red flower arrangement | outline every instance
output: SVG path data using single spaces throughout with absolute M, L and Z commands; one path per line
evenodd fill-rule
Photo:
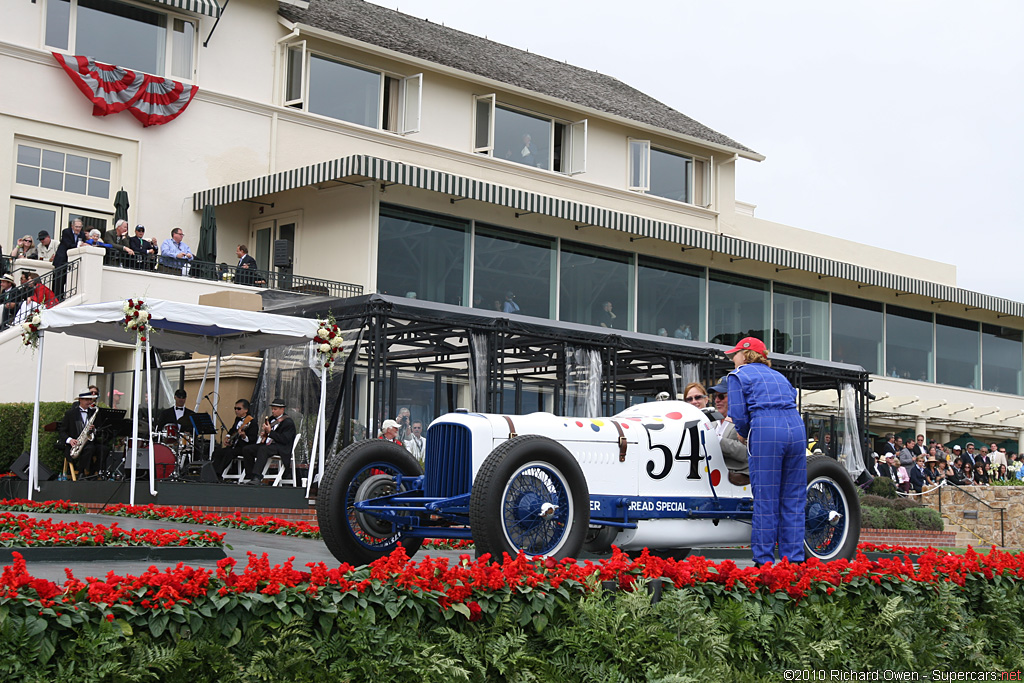
M 85 522 L 54 522 L 48 519 L 36 519 L 24 514 L 18 515 L 8 512 L 0 513 L 0 547 L 87 546 L 147 546 L 166 547 L 179 546 L 202 547 L 222 547 L 225 535 L 207 530 L 175 530 L 123 529 L 115 523 L 109 527 Z
M 294 522 L 267 516 L 248 517 L 236 512 L 230 515 L 211 513 L 189 508 L 153 505 L 135 505 L 116 504 L 107 507 L 101 512 L 117 516 L 172 521 L 233 528 L 307 538 L 320 538 L 319 526 L 308 522 Z
M 26 499 L 19 499 L 0 499 L 0 510 L 23 512 L 75 513 L 87 513 L 87 508 L 83 505 L 76 503 L 62 500 L 42 501 L 34 501 Z

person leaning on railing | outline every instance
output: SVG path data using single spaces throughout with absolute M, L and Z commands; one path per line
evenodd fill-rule
M 104 261 L 106 265 L 113 265 L 113 264 L 125 266 L 129 261 L 124 257 L 134 257 L 135 253 L 133 249 L 129 247 L 130 239 L 127 234 L 128 230 L 127 220 L 121 219 L 116 222 L 114 229 L 106 231 L 103 237 L 104 241 L 110 245 L 108 249 Z
M 171 229 L 171 237 L 163 241 L 160 248 L 159 271 L 166 274 L 179 275 L 184 274 L 188 263 L 195 258 L 189 246 L 184 241 L 184 231 L 177 226 Z
M 135 235 L 129 239 L 129 247 L 134 251 L 135 255 L 134 268 L 141 269 L 151 270 L 153 267 L 153 262 L 158 252 L 157 241 L 155 237 L 147 240 L 145 236 L 146 227 L 140 224 L 135 227 Z

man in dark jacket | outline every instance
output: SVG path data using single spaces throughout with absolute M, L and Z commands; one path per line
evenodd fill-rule
M 104 261 L 105 265 L 119 265 L 126 267 L 130 262 L 126 257 L 134 256 L 135 252 L 130 246 L 130 239 L 127 234 L 128 230 L 128 222 L 122 219 L 117 221 L 115 228 L 104 233 L 103 240 L 112 246 L 108 249 Z
M 157 430 L 162 430 L 166 424 L 177 423 L 181 418 L 193 415 L 195 412 L 185 406 L 185 402 L 187 398 L 187 392 L 183 389 L 177 389 L 174 394 L 175 405 L 166 409 L 157 414 L 157 418 L 154 425 Z
M 89 440 L 82 449 L 77 458 L 72 458 L 71 452 L 78 442 L 89 419 L 93 417 L 97 409 L 95 403 L 97 396 L 89 390 L 78 395 L 78 403 L 67 410 L 59 426 L 59 437 L 64 448 L 65 458 L 83 476 L 97 473 L 106 467 L 106 448 L 96 439 Z
M 77 218 L 70 221 L 70 226 L 62 231 L 59 244 L 53 260 L 53 265 L 55 270 L 68 263 L 68 251 L 77 248 L 84 242 L 83 223 L 81 219 Z M 58 297 L 62 299 L 64 294 L 66 274 L 55 275 L 53 289 Z
M 285 414 L 286 403 L 278 397 L 270 404 L 271 414 L 260 430 L 257 444 L 243 448 L 243 462 L 246 484 L 257 485 L 262 482 L 262 473 L 270 457 L 277 456 L 281 458 L 282 468 L 290 468 L 292 464 L 291 460 L 292 450 L 296 435 L 296 428 L 292 419 Z
M 136 257 L 135 262 L 135 267 L 148 270 L 152 270 L 154 260 L 158 250 L 155 237 L 147 240 L 145 236 L 145 226 L 138 224 L 135 228 L 135 235 L 129 239 L 128 245 L 134 252 Z

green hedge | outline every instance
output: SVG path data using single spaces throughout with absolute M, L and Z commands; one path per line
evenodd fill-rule
M 31 449 L 31 426 L 33 411 L 33 403 L 1 403 L 0 408 L 0 471 L 4 472 L 9 471 L 14 461 L 22 453 Z M 40 404 L 40 430 L 39 435 L 40 461 L 48 467 L 59 472 L 63 465 L 63 451 L 58 446 L 58 436 L 56 432 L 47 432 L 42 429 L 46 424 L 60 421 L 71 404 L 67 402 L 45 402 Z
M 861 495 L 861 520 L 863 528 L 940 531 L 944 530 L 944 524 L 938 512 L 928 507 L 922 505 L 912 498 L 901 497 L 891 498 L 879 495 Z
M 354 606 L 313 601 L 287 604 L 277 596 L 259 596 L 226 612 L 208 604 L 176 609 L 148 622 L 106 621 L 98 607 L 43 620 L 12 602 L 0 606 L 0 679 L 7 681 L 151 681 L 193 683 L 200 681 L 318 681 L 343 682 L 558 681 L 780 681 L 784 670 L 899 671 L 1014 671 L 1024 666 L 1024 593 L 1019 582 L 1004 578 L 991 581 L 969 579 L 964 588 L 948 582 L 930 585 L 900 584 L 838 588 L 831 596 L 820 592 L 797 604 L 783 592 L 747 595 L 708 587 L 666 591 L 661 601 L 652 605 L 646 593 L 595 594 L 559 600 L 545 626 L 522 616 L 530 613 L 531 594 L 512 599 L 474 623 L 459 616 L 447 620 L 425 610 L 403 609 L 401 604 Z

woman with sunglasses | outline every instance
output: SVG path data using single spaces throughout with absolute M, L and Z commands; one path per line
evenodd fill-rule
M 708 390 L 699 382 L 692 382 L 686 385 L 683 395 L 686 402 L 690 403 L 703 411 L 708 405 Z

